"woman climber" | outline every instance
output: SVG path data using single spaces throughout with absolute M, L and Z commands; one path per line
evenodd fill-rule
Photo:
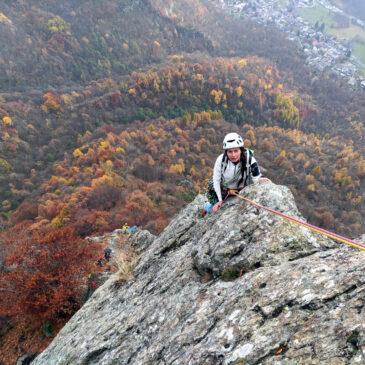
M 211 209 L 215 212 L 221 207 L 225 199 L 230 195 L 235 195 L 246 186 L 259 181 L 260 179 L 269 180 L 265 178 L 261 178 L 260 170 L 252 151 L 248 149 L 244 148 L 244 143 L 242 137 L 236 133 L 228 133 L 223 140 L 223 147 L 224 153 L 217 157 L 214 167 L 213 174 L 213 178 L 209 181 L 207 194 Z

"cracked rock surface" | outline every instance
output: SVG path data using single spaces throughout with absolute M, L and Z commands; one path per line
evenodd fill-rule
M 199 196 L 176 216 L 160 236 L 156 237 L 143 253 L 131 280 L 121 283 L 113 276 L 97 290 L 61 331 L 47 349 L 34 360 L 31 364 L 172 364 L 176 365 L 197 364 L 205 365 L 230 364 L 365 364 L 365 253 L 334 242 L 298 226 L 294 226 L 269 213 L 251 206 L 235 197 L 228 200 L 216 214 L 201 218 L 200 211 L 204 202 L 204 196 Z M 269 183 L 247 187 L 242 194 L 264 205 L 302 219 L 288 188 Z

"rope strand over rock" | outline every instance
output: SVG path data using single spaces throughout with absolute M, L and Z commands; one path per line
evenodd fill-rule
M 357 242 L 348 238 L 329 231 L 318 227 L 311 224 L 277 211 L 273 209 L 266 207 L 251 200 L 240 195 L 236 192 L 232 191 L 231 195 L 235 195 L 242 200 L 250 204 L 279 216 L 289 221 L 293 222 L 297 224 L 305 227 L 315 232 L 337 241 L 357 248 L 361 250 L 365 251 L 365 243 Z

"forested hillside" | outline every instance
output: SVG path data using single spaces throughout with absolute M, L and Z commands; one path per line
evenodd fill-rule
M 206 51 L 212 47 L 206 39 L 193 29 L 182 28 L 167 18 L 161 16 L 149 1 L 94 1 L 61 1 L 19 1 L 5 2 L 0 14 L 0 30 L 1 34 L 0 45 L 0 86 L 2 90 L 54 87 L 63 87 L 117 74 L 124 74 L 143 64 L 148 64 L 162 60 L 168 54 L 176 52 L 197 50 Z
M 314 74 L 303 65 L 300 53 L 279 32 L 219 13 L 210 3 L 196 0 L 172 1 L 145 0 L 135 1 L 63 1 L 6 1 L 0 11 L 0 137 L 0 193 L 1 199 L 0 284 L 8 292 L 0 307 L 0 319 L 7 329 L 0 337 L 1 354 L 9 364 L 25 351 L 39 351 L 83 302 L 80 288 L 89 285 L 88 277 L 101 269 L 95 264 L 104 249 L 99 245 L 91 246 L 84 237 L 111 231 L 127 223 L 158 233 L 165 227 L 173 215 L 199 192 L 203 192 L 226 133 L 234 131 L 244 135 L 246 146 L 252 148 L 265 174 L 277 183 L 288 185 L 296 197 L 298 206 L 311 223 L 354 237 L 364 232 L 365 145 L 364 140 L 365 97 L 363 91 L 349 89 L 343 81 L 330 78 L 325 74 Z M 44 329 L 51 324 L 54 331 Z
M 363 171 L 362 142 L 353 136 L 363 134 L 363 127 L 357 118 L 357 114 L 348 109 L 346 117 L 344 108 L 336 107 L 337 100 L 321 107 L 321 100 L 282 83 L 279 72 L 275 66 L 264 59 L 252 58 L 211 59 L 203 56 L 188 59 L 174 55 L 169 63 L 137 72 L 121 79 L 106 79 L 95 82 L 75 92 L 61 94 L 54 91 L 38 95 L 38 100 L 33 96 L 25 102 L 7 101 L 1 105 L 5 112 L 1 129 L 3 138 L 2 159 L 3 182 L 1 186 L 3 216 L 7 217 L 25 198 L 40 192 L 40 185 L 46 176 L 57 175 L 54 170 L 58 160 L 66 159 L 70 165 L 74 158 L 97 152 L 95 148 L 82 145 L 83 141 L 98 137 L 98 127 L 113 129 L 135 128 L 134 121 L 145 121 L 162 117 L 168 119 L 193 113 L 212 110 L 228 121 L 237 125 L 249 124 L 253 126 L 268 125 L 292 129 L 312 129 L 320 119 L 317 135 L 319 141 L 335 138 L 341 141 L 335 150 L 329 151 L 327 159 L 337 159 L 345 148 L 351 148 L 351 159 L 343 160 L 339 166 L 333 166 L 334 171 L 326 175 L 329 190 L 332 176 L 340 173 L 347 182 L 348 201 L 359 196 Z M 318 134 L 324 125 L 341 131 L 341 137 L 328 133 Z M 313 155 L 310 162 L 318 165 L 320 156 Z M 198 172 L 200 179 L 207 179 L 207 172 Z M 340 219 L 342 213 L 333 212 L 334 216 Z M 196 152 L 194 159 L 198 161 L 202 157 Z M 140 150 L 129 152 L 139 157 Z M 211 158 L 220 150 L 217 145 Z M 129 153 L 124 153 L 123 159 L 128 159 Z M 100 160 L 98 156 L 91 161 L 96 162 Z M 217 130 L 220 139 L 223 134 Z M 121 165 L 116 172 L 122 172 Z M 283 143 L 282 150 L 288 148 Z M 68 182 L 72 187 L 75 182 Z

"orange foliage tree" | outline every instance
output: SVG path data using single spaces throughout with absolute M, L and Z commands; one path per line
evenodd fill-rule
M 8 315 L 13 316 L 20 315 L 29 317 L 33 322 L 41 323 L 48 320 L 56 323 L 69 317 L 82 303 L 82 292 L 81 287 L 87 283 L 88 275 L 98 271 L 96 260 L 102 256 L 102 249 L 100 245 L 95 243 L 90 243 L 76 236 L 72 228 L 68 227 L 60 229 L 42 228 L 30 232 L 28 223 L 17 226 L 3 234 L 2 239 L 6 248 L 6 257 L 4 262 L 7 269 L 0 273 L 0 286 L 2 290 L 2 302 L 0 308 L 0 315 Z
M 43 95 L 43 101 L 44 101 L 41 107 L 41 108 L 44 112 L 55 111 L 59 111 L 61 107 L 61 99 L 56 93 L 52 92 L 48 92 Z

